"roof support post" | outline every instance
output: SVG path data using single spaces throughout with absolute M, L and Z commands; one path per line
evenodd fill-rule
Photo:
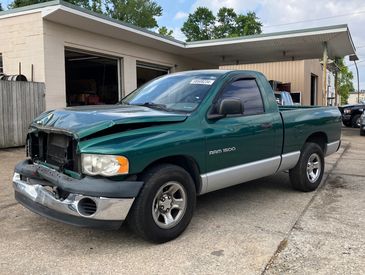
M 327 106 L 327 67 L 328 57 L 327 42 L 324 42 L 323 45 L 323 83 L 322 100 L 322 104 L 323 106 Z
M 339 104 L 338 103 L 338 72 L 336 69 L 335 74 L 335 78 L 334 82 L 336 83 L 334 83 L 335 87 L 335 106 L 341 105 Z

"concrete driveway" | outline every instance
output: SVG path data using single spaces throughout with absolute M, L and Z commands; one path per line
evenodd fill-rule
M 303 193 L 292 190 L 286 173 L 254 181 L 199 197 L 194 218 L 185 233 L 175 241 L 160 245 L 150 244 L 136 237 L 124 227 L 119 231 L 100 231 L 78 228 L 51 221 L 32 213 L 15 202 L 11 185 L 12 171 L 15 164 L 24 157 L 23 149 L 0 150 L 0 274 L 37 274 L 41 273 L 56 274 L 94 273 L 163 274 L 173 273 L 198 274 L 236 273 L 245 274 L 365 274 L 365 138 L 359 136 L 359 130 L 343 129 L 343 145 L 339 152 L 326 159 L 326 173 L 320 189 L 311 193 Z

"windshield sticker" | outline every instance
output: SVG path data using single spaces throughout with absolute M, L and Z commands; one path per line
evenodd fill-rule
M 190 84 L 206 85 L 212 85 L 214 82 L 214 80 L 208 79 L 195 79 L 191 80 Z

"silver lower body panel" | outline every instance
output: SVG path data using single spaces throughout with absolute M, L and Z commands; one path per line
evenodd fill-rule
M 328 156 L 338 151 L 339 147 L 340 149 L 341 142 L 342 141 L 338 140 L 337 141 L 329 143 L 327 143 L 326 150 L 326 154 L 324 155 Z

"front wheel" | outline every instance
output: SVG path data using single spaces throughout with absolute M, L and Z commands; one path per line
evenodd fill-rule
M 362 115 L 358 114 L 354 116 L 351 121 L 352 121 L 352 127 L 354 128 L 358 128 L 362 125 L 360 125 L 360 120 L 361 116 Z
M 318 187 L 322 179 L 325 165 L 324 160 L 324 154 L 322 149 L 317 143 L 305 143 L 298 162 L 294 168 L 289 171 L 290 180 L 293 187 L 295 189 L 306 192 L 313 191 Z
M 128 217 L 127 221 L 133 231 L 142 237 L 152 242 L 161 243 L 169 241 L 179 236 L 186 228 L 191 220 L 195 206 L 196 200 L 196 191 L 194 183 L 189 173 L 179 166 L 168 164 L 162 164 L 151 168 L 143 174 L 141 178 L 145 183 L 143 188 L 134 203 Z

